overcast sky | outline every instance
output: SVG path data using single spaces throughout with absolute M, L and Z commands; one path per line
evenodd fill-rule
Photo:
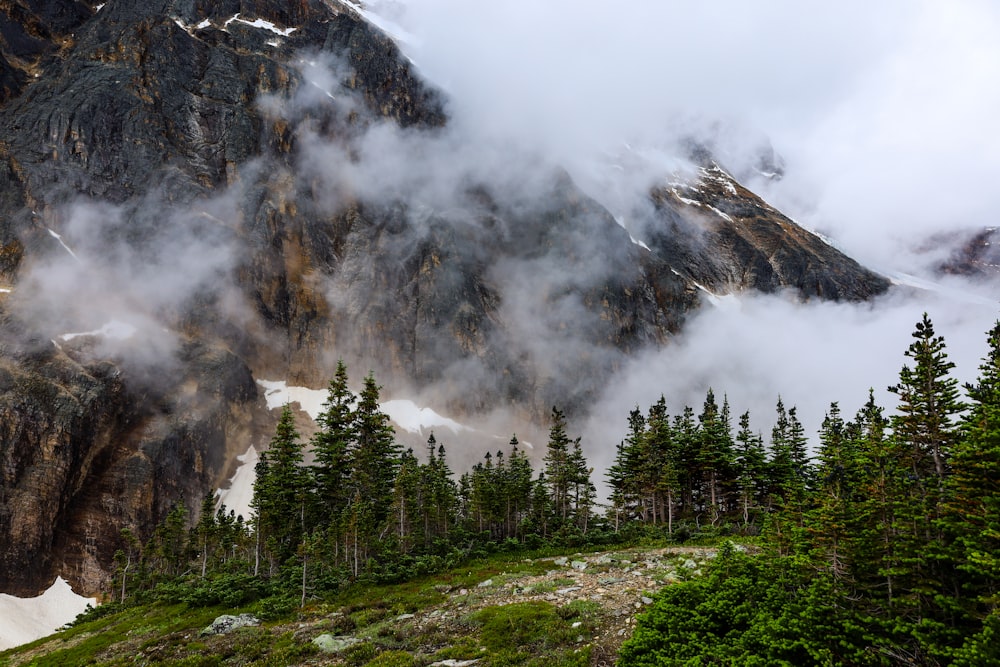
M 611 3 L 589 0 L 507 0 L 498 3 L 463 0 L 376 0 L 369 5 L 406 29 L 404 48 L 428 77 L 450 93 L 454 121 L 486 137 L 525 142 L 577 171 L 601 154 L 616 154 L 624 142 L 647 147 L 668 141 L 680 131 L 717 122 L 740 128 L 731 134 L 735 149 L 761 134 L 767 136 L 787 162 L 787 179 L 764 194 L 810 227 L 825 231 L 855 256 L 879 265 L 899 260 L 900 240 L 940 229 L 997 224 L 1000 175 L 1000 4 L 991 1 L 923 2 L 916 0 L 818 3 L 720 1 L 701 3 L 636 0 Z

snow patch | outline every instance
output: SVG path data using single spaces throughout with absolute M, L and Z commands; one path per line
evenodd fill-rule
M 247 520 L 252 516 L 251 502 L 253 495 L 253 486 L 255 478 L 255 468 L 259 458 L 255 448 L 252 444 L 243 455 L 237 455 L 237 461 L 241 463 L 237 468 L 227 487 L 216 490 L 216 499 L 219 504 L 225 504 L 226 508 L 233 511 Z
M 359 4 L 350 0 L 343 0 L 343 4 L 347 5 L 361 16 L 367 21 L 384 32 L 397 43 L 403 43 L 413 45 L 420 42 L 415 36 L 404 29 L 396 23 L 375 12 L 366 9 Z
M 380 407 L 394 422 L 409 433 L 423 434 L 425 428 L 433 431 L 433 427 L 446 427 L 456 434 L 464 430 L 471 430 L 455 421 L 445 417 L 428 408 L 421 408 L 412 401 L 405 399 L 394 399 L 382 403 Z
M 99 12 L 105 5 L 107 3 L 101 3 L 95 6 L 95 12 Z
M 707 207 L 713 211 L 721 217 L 730 222 L 736 224 L 732 217 L 725 213 L 719 209 L 710 205 Z
M 62 246 L 74 259 L 78 259 L 77 255 L 73 251 L 62 239 L 62 236 L 57 233 L 51 229 L 48 229 L 49 234 L 59 242 Z
M 739 299 L 735 294 L 723 295 L 716 294 L 712 292 L 704 286 L 694 281 L 694 285 L 703 292 L 711 305 L 721 310 L 731 311 L 735 312 L 741 310 L 741 305 Z
M 111 339 L 118 340 L 125 340 L 130 338 L 136 333 L 137 329 L 134 325 L 116 320 L 112 320 L 98 329 L 85 332 L 63 334 L 58 337 L 64 341 L 69 341 L 77 337 L 90 336 L 100 336 Z
M 448 428 L 454 433 L 466 430 L 473 430 L 437 413 L 433 409 L 419 406 L 413 401 L 406 399 L 394 399 L 380 403 L 380 408 L 394 423 L 407 432 L 421 434 L 423 430 L 438 427 Z M 265 389 L 265 398 L 269 409 L 277 409 L 286 404 L 297 403 L 314 421 L 320 415 L 329 392 L 325 389 L 317 390 L 302 387 L 288 386 L 287 381 L 271 381 L 258 379 L 256 383 Z
M 269 409 L 277 409 L 287 404 L 298 403 L 303 411 L 310 415 L 315 421 L 323 410 L 323 405 L 326 401 L 328 392 L 324 390 L 315 390 L 302 387 L 288 386 L 286 381 L 279 381 L 257 380 L 257 384 L 265 388 L 265 398 Z
M 241 19 L 239 12 L 225 21 L 224 25 L 224 29 L 228 29 L 231 23 L 237 22 L 248 26 L 267 30 L 281 36 L 286 37 L 290 35 L 298 29 L 297 27 L 283 28 L 278 28 L 274 23 L 259 18 L 252 20 Z
M 41 595 L 33 598 L 20 598 L 0 593 L 0 651 L 30 642 L 53 633 L 66 624 L 72 621 L 90 605 L 96 605 L 96 598 L 88 598 L 75 594 L 69 584 L 58 576 L 52 586 Z

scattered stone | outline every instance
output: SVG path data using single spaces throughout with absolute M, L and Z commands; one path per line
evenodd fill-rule
M 697 568 L 698 564 L 692 559 L 687 559 L 682 563 L 681 567 L 692 570 Z
M 577 622 L 572 623 L 571 627 L 575 629 L 576 628 L 580 627 L 582 624 L 582 622 L 580 621 L 575 621 Z
M 200 636 L 224 634 L 239 628 L 259 625 L 260 621 L 256 617 L 251 614 L 241 614 L 237 616 L 231 615 L 223 615 L 218 617 L 207 627 L 201 631 Z
M 582 587 L 578 586 L 571 586 L 563 588 L 556 590 L 556 594 L 561 596 L 565 596 L 582 589 Z
M 587 563 L 583 561 L 575 560 L 570 563 L 570 564 L 573 569 L 581 571 L 587 569 Z
M 415 618 L 415 615 L 410 613 L 405 613 L 407 614 L 402 614 L 396 617 L 395 621 L 402 621 L 411 619 Z
M 568 562 L 568 558 L 566 557 L 559 557 L 561 558 L 557 558 L 553 561 L 555 565 L 560 566 L 565 566 Z
M 463 588 L 458 591 L 458 595 L 463 596 L 469 595 L 468 594 L 468 590 Z
M 487 587 L 492 586 L 493 582 L 492 579 L 488 579 L 480 583 L 476 586 L 479 588 L 483 588 Z
M 453 587 L 449 585 L 435 585 L 434 590 L 442 594 L 447 594 L 453 591 Z
M 312 643 L 318 647 L 321 652 L 328 653 L 339 653 L 356 644 L 360 643 L 362 640 L 358 638 L 349 636 L 334 636 L 328 633 L 319 635 L 312 640 Z
M 481 659 L 462 660 L 450 659 L 436 662 L 430 664 L 429 667 L 468 667 L 481 661 Z
M 653 599 L 644 596 L 640 598 L 643 605 L 648 605 L 653 603 Z

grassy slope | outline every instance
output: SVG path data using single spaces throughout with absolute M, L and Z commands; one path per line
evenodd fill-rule
M 697 573 L 696 564 L 712 553 L 703 549 L 673 547 L 632 549 L 595 554 L 527 558 L 525 554 L 499 555 L 427 578 L 394 585 L 354 587 L 327 601 L 310 603 L 303 609 L 274 614 L 259 627 L 244 628 L 223 636 L 200 636 L 200 631 L 221 613 L 263 612 L 259 605 L 239 609 L 157 604 L 135 608 L 86 623 L 0 655 L 0 666 L 31 665 L 280 665 L 423 666 L 444 660 L 478 660 L 477 667 L 610 664 L 649 594 L 663 584 Z M 340 654 L 321 653 L 310 640 L 323 633 L 355 637 L 360 641 Z

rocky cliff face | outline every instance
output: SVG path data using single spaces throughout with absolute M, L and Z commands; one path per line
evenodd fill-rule
M 447 131 L 446 100 L 420 78 L 390 40 L 337 0 L 113 0 L 107 3 L 13 1 L 0 9 L 0 591 L 34 593 L 59 571 L 85 592 L 97 592 L 125 526 L 144 536 L 177 499 L 194 506 L 206 490 L 221 483 L 235 454 L 270 436 L 254 378 L 280 378 L 322 387 L 338 356 L 389 385 L 427 388 L 452 410 L 487 412 L 502 407 L 528 419 L 544 415 L 553 403 L 581 409 L 630 351 L 667 342 L 706 292 L 795 289 L 805 298 L 864 299 L 887 289 L 887 284 L 771 208 L 708 158 L 698 180 L 654 188 L 650 241 L 643 247 L 557 168 L 534 168 L 523 184 L 500 183 L 481 171 L 451 175 L 446 197 L 428 184 L 447 161 L 418 161 Z M 413 158 L 391 173 L 365 157 L 414 147 Z M 107 325 L 123 320 L 129 333 L 117 337 Z

